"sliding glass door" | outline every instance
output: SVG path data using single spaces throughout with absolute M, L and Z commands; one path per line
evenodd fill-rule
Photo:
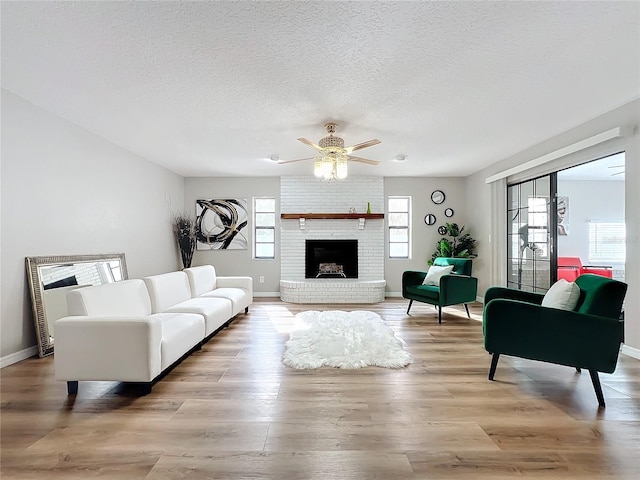
M 556 258 L 554 251 L 557 224 L 556 209 L 556 173 L 508 186 L 507 191 L 507 249 L 507 287 L 539 293 L 545 293 L 556 278 Z

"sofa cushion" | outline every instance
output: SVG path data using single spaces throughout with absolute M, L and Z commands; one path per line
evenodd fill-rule
M 580 288 L 573 282 L 569 282 L 565 279 L 561 279 L 552 285 L 544 296 L 542 301 L 541 306 L 566 310 L 574 310 L 580 297 Z
M 231 300 L 225 298 L 199 297 L 184 301 L 170 307 L 165 311 L 168 313 L 180 313 L 178 312 L 201 314 L 205 320 L 205 336 L 209 335 L 219 328 L 232 318 L 232 304 Z
M 151 301 L 145 283 L 139 279 L 132 279 L 118 282 L 76 289 L 71 291 L 67 294 L 67 300 L 68 314 L 72 316 L 121 315 L 145 316 L 151 314 Z
M 150 317 L 160 320 L 162 329 L 162 337 L 160 346 L 161 354 L 161 368 L 164 370 L 171 365 L 205 338 L 205 321 L 202 315 L 185 313 L 158 313 Z
M 240 288 L 228 287 L 230 288 L 218 288 L 202 295 L 203 298 L 224 298 L 230 300 L 232 303 L 232 316 L 234 316 L 241 312 L 252 303 L 251 295 L 248 290 Z
M 425 298 L 434 300 L 438 300 L 439 296 L 439 287 L 430 285 L 416 285 L 407 287 L 407 293 L 417 296 L 420 296 Z
M 191 297 L 197 297 L 213 290 L 216 288 L 216 272 L 214 266 L 210 265 L 206 265 L 202 266 L 188 268 L 184 270 L 188 278 L 191 290 Z
M 147 287 L 151 301 L 153 313 L 162 313 L 172 306 L 187 300 L 191 299 L 191 290 L 188 279 L 187 274 L 182 271 L 177 271 L 153 276 L 145 277 L 143 280 Z

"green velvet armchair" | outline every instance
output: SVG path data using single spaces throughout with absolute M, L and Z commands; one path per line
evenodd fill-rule
M 438 322 L 442 324 L 442 307 L 452 305 L 463 304 L 470 319 L 467 303 L 476 302 L 477 290 L 477 278 L 471 277 L 472 265 L 472 260 L 465 258 L 453 258 L 439 257 L 434 260 L 434 266 L 442 266 L 453 265 L 452 274 L 441 276 L 439 285 L 422 285 L 427 272 L 419 271 L 404 271 L 402 281 L 402 293 L 403 297 L 410 300 L 407 311 L 408 315 L 414 300 L 425 303 L 435 305 L 438 309 Z
M 572 311 L 540 306 L 544 296 L 540 294 L 499 287 L 491 287 L 486 291 L 483 324 L 485 349 L 493 355 L 488 379 L 493 381 L 500 354 L 574 367 L 579 373 L 583 367 L 589 371 L 600 407 L 605 405 L 598 372 L 613 373 L 616 367 L 620 346 L 624 339 L 624 326 L 620 316 L 627 287 L 625 283 L 597 275 L 585 274 L 578 277 L 575 282 L 580 289 L 580 295 L 576 308 Z

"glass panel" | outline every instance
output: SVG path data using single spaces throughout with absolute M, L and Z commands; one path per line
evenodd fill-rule
M 390 243 L 389 245 L 390 253 L 390 257 L 408 258 L 408 243 Z
M 514 210 L 519 208 L 519 198 L 520 190 L 519 185 L 517 185 L 508 188 L 507 193 L 507 210 Z
M 519 202 L 521 207 L 525 207 L 528 206 L 528 199 L 534 196 L 534 181 L 528 181 L 520 184 L 520 191 Z
M 273 229 L 261 228 L 256 228 L 256 242 L 269 243 L 273 243 L 274 241 L 275 233 Z
M 390 228 L 389 231 L 390 238 L 390 242 L 408 242 L 408 229 L 404 228 Z
M 256 258 L 275 258 L 274 249 L 274 244 L 271 243 L 267 244 L 262 244 L 256 243 Z
M 409 208 L 409 198 L 389 198 L 388 204 L 389 212 L 408 212 Z
M 255 212 L 275 212 L 275 198 L 255 198 Z
M 536 290 L 541 289 L 547 290 L 550 286 L 550 260 L 542 260 L 536 257 L 534 261 L 535 272 L 534 277 L 534 283 Z
M 549 177 L 545 176 L 535 180 L 535 193 L 537 197 L 541 197 L 546 198 L 548 204 L 550 197 L 550 184 Z
M 408 226 L 409 216 L 408 218 L 408 213 L 390 213 L 389 216 L 389 226 Z
M 540 178 L 507 187 L 508 226 L 507 245 L 507 283 L 516 287 L 528 291 L 532 291 L 548 289 L 551 276 L 550 268 L 549 227 L 551 219 L 549 215 L 550 205 L 551 176 Z
M 272 227 L 275 226 L 275 215 L 271 213 L 258 213 L 257 212 L 255 222 L 256 220 L 256 226 L 268 226 Z

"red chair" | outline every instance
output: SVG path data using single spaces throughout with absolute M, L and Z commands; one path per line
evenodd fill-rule
M 579 276 L 586 273 L 589 273 L 602 276 L 609 278 L 613 278 L 612 266 L 604 266 L 582 265 L 580 257 L 558 257 L 558 279 L 564 278 L 566 281 L 573 282 Z

